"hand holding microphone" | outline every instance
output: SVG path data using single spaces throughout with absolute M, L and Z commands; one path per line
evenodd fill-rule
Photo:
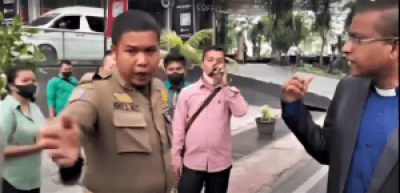
M 213 70 L 209 75 L 213 80 L 213 83 L 211 84 L 215 85 L 227 83 L 227 75 L 228 75 L 227 71 L 225 67 L 225 65 L 221 64 L 223 65 L 216 65 Z

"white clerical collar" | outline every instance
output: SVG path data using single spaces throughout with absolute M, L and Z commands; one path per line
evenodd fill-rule
M 381 96 L 388 97 L 392 96 L 396 96 L 396 92 L 395 88 L 391 89 L 381 89 L 377 87 L 374 85 L 375 88 L 377 93 Z

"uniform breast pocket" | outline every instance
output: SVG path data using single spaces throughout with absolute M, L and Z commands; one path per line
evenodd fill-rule
M 113 122 L 116 127 L 116 145 L 118 153 L 130 153 L 135 152 L 148 153 L 152 152 L 149 136 L 148 130 L 146 129 L 147 125 L 145 121 L 144 116 L 139 112 L 132 112 L 121 110 L 114 110 L 113 115 Z

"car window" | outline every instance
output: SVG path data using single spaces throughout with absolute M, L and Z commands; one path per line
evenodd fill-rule
M 47 14 L 40 17 L 36 19 L 31 22 L 31 25 L 34 26 L 44 25 L 48 23 L 60 14 L 58 13 L 50 13 L 52 14 Z
M 64 16 L 57 20 L 52 27 L 52 28 L 65 29 L 73 30 L 80 29 L 80 20 L 81 16 Z
M 95 32 L 104 32 L 104 19 L 102 17 L 86 16 L 90 29 Z

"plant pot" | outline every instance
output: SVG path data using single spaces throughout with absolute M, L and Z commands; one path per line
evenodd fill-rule
M 259 133 L 259 134 L 266 135 L 272 135 L 274 132 L 275 131 L 276 119 L 266 120 L 261 120 L 261 118 L 259 117 L 257 118 L 256 119 L 257 129 Z

